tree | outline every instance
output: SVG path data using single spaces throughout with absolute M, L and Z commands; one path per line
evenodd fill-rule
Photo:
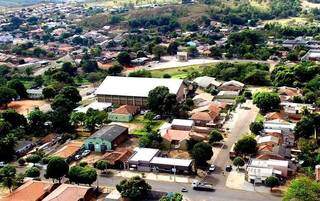
M 58 94 L 54 99 L 51 104 L 51 108 L 56 111 L 60 111 L 68 113 L 68 114 L 71 113 L 74 108 L 76 108 L 76 103 L 72 101 L 66 97 L 61 94 Z
M 7 110 L 3 111 L 0 115 L 4 120 L 10 124 L 13 129 L 20 127 L 25 127 L 27 124 L 27 119 L 22 115 L 18 113 L 14 110 L 12 109 Z
M 12 79 L 14 80 L 10 80 L 7 84 L 7 87 L 12 89 L 15 90 L 20 97 L 21 98 L 26 98 L 28 97 L 25 86 L 24 86 L 22 82 L 16 79 Z
M 71 114 L 70 121 L 72 125 L 82 125 L 84 123 L 86 116 L 86 114 L 82 112 L 72 112 Z
M 68 86 L 66 87 L 65 87 L 61 90 L 59 94 L 60 94 L 71 101 L 76 104 L 82 100 L 82 98 L 80 94 L 79 93 L 78 89 L 72 86 Z
M 314 129 L 314 119 L 312 117 L 308 116 L 303 116 L 301 120 L 298 122 L 297 123 L 294 130 L 294 134 L 297 139 L 301 137 L 306 138 L 308 138 L 314 135 L 315 130 Z
M 27 169 L 25 173 L 26 177 L 29 177 L 36 178 L 40 176 L 40 172 L 39 168 L 35 167 L 31 167 Z
M 85 53 L 85 54 L 81 60 L 80 65 L 85 72 L 88 73 L 97 71 L 98 67 L 98 65 L 96 61 L 92 58 L 91 57 L 88 53 Z
M 10 165 L 7 165 L 0 169 L 0 179 L 2 186 L 7 187 L 10 191 L 11 192 L 14 185 L 16 173 L 16 170 L 14 166 Z
M 207 161 L 210 160 L 213 155 L 212 147 L 208 144 L 203 142 L 198 142 L 200 143 L 195 144 L 193 148 L 192 147 L 191 155 L 194 160 L 195 160 L 195 164 L 199 166 L 203 166 L 206 165 Z
M 266 186 L 270 187 L 271 192 L 273 188 L 280 185 L 280 182 L 278 178 L 274 176 L 269 176 L 271 177 L 267 177 L 265 181 Z
M 116 63 L 111 66 L 108 70 L 108 74 L 112 75 L 116 75 L 122 72 L 123 68 L 124 67 L 120 64 L 116 62 Z
M 131 58 L 128 52 L 124 51 L 122 52 L 120 52 L 117 57 L 117 61 L 122 65 L 129 65 L 131 62 Z
M 161 56 L 164 56 L 166 54 L 167 50 L 168 49 L 164 46 L 160 45 L 157 45 L 152 48 L 152 52 L 154 55 L 156 60 L 161 60 Z
M 284 196 L 283 201 L 290 201 L 295 200 L 300 201 L 319 201 L 320 199 L 319 193 L 320 191 L 320 183 L 317 183 L 317 182 L 306 177 L 300 177 L 295 179 L 291 182 L 289 187 Z
M 183 199 L 183 195 L 179 193 L 168 193 L 168 194 L 162 197 L 161 198 L 159 201 L 182 201 Z
M 254 137 L 255 136 L 249 135 L 247 135 L 243 137 L 237 142 L 236 143 L 234 149 L 237 154 L 245 155 L 249 155 L 254 154 L 257 152 L 257 142 Z
M 28 163 L 33 163 L 34 167 L 35 165 L 35 164 L 41 161 L 41 157 L 39 155 L 35 154 L 31 155 L 26 158 L 26 160 Z
M 46 120 L 46 116 L 45 113 L 44 113 L 38 109 L 36 109 L 32 111 L 28 114 L 27 120 L 28 118 L 29 124 L 28 129 L 37 136 L 44 135 L 46 132 L 45 124 Z
M 14 135 L 10 134 L 9 134 L 4 137 L 0 137 L 0 161 L 8 161 L 12 160 L 14 155 L 15 155 L 15 148 L 14 150 L 16 143 L 17 140 Z
M 242 104 L 246 102 L 246 100 L 244 96 L 242 94 L 241 96 L 237 96 L 235 100 L 238 105 L 239 103 L 241 109 L 242 105 Z
M 280 98 L 278 94 L 270 92 L 259 92 L 255 94 L 254 93 L 253 99 L 253 103 L 256 104 L 259 109 L 263 112 L 267 112 L 275 110 L 279 108 L 280 100 Z
M 68 165 L 64 159 L 59 157 L 52 157 L 49 162 L 47 166 L 46 175 L 44 175 L 48 178 L 52 178 L 54 182 L 55 178 L 56 179 L 61 183 L 61 179 L 67 174 L 69 170 L 69 166 Z
M 223 141 L 223 136 L 218 130 L 214 129 L 209 135 L 209 142 L 210 144 L 214 144 L 221 141 L 222 139 Z
M 263 122 L 259 121 L 254 121 L 256 122 L 252 122 L 250 125 L 250 130 L 253 134 L 258 135 L 259 135 L 262 130 L 263 130 L 264 126 L 263 127 Z
M 120 184 L 116 185 L 117 190 L 118 190 L 123 198 L 127 198 L 133 201 L 138 201 L 142 200 L 147 197 L 151 190 L 151 186 L 143 179 L 138 176 L 127 179 L 125 179 L 120 182 Z
M 172 114 L 176 112 L 177 107 L 178 103 L 177 102 L 176 95 L 174 94 L 170 94 L 168 88 L 163 86 L 159 86 L 149 92 L 147 102 L 148 100 L 148 106 L 152 112 L 159 114 Z
M 139 70 L 131 72 L 128 74 L 128 77 L 150 77 L 151 79 L 152 75 L 151 72 L 147 70 L 143 69 L 139 69 Z
M 233 161 L 233 165 L 238 167 L 237 168 L 238 170 L 240 166 L 241 167 L 245 165 L 245 162 L 242 157 L 236 157 Z
M 18 96 L 18 95 L 15 90 L 14 90 L 10 88 L 4 87 L 0 87 L 0 107 L 3 106 L 6 108 L 7 108 L 7 104 L 11 102 L 12 100 Z
M 174 55 L 177 54 L 179 43 L 175 41 L 173 42 L 171 42 L 168 47 L 167 49 L 167 53 L 170 55 Z
M 59 71 L 55 73 L 52 76 L 52 78 L 58 82 L 66 84 L 74 84 L 74 81 L 71 76 L 67 73 L 63 71 Z
M 159 133 L 150 131 L 151 132 L 147 134 L 140 137 L 139 140 L 139 145 L 140 147 L 149 148 L 155 148 L 159 149 L 161 146 L 161 144 L 163 139 Z
M 217 47 L 214 47 L 214 46 L 210 48 L 210 57 L 217 58 L 221 58 L 222 56 L 222 52 L 221 48 Z
M 81 183 L 83 184 L 87 184 L 91 186 L 94 181 L 96 181 L 97 178 L 97 174 L 95 169 L 91 167 L 87 166 L 81 167 L 83 166 L 76 166 L 78 165 L 71 167 L 68 173 L 69 180 L 78 184 Z
M 52 87 L 48 86 L 50 87 L 45 87 L 42 92 L 44 98 L 46 99 L 50 99 L 54 98 L 56 94 L 56 90 Z
M 26 161 L 24 158 L 20 158 L 19 157 L 18 162 L 20 166 L 24 166 Z
M 104 160 L 100 160 L 98 161 L 94 164 L 94 166 L 95 168 L 101 171 L 102 174 L 105 170 L 106 170 L 108 166 L 108 162 Z
M 67 73 L 71 76 L 72 76 L 76 75 L 76 71 L 77 71 L 76 67 L 73 66 L 71 62 L 66 62 L 62 64 L 62 66 L 61 70 Z
M 107 115 L 108 114 L 104 111 L 100 111 L 91 109 L 89 109 L 86 114 L 84 122 L 85 129 L 86 128 L 91 131 L 95 130 L 98 125 L 98 127 L 100 126 L 104 123 L 108 122 Z

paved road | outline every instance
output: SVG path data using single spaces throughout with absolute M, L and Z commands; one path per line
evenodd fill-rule
M 251 100 L 249 100 L 244 104 L 243 104 L 241 108 L 237 108 L 228 126 L 230 130 L 228 136 L 225 140 L 224 146 L 223 147 L 213 162 L 216 166 L 215 174 L 209 175 L 204 179 L 208 182 L 212 183 L 216 186 L 224 187 L 226 182 L 227 175 L 222 174 L 226 165 L 230 165 L 232 163 L 229 157 L 229 153 L 231 148 L 233 144 L 239 140 L 243 135 L 249 132 L 249 127 L 250 123 L 254 121 L 257 114 L 259 110 L 255 105 L 253 105 Z

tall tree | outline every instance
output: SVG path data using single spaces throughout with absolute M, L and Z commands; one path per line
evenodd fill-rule
M 125 179 L 120 182 L 120 184 L 116 185 L 117 190 L 118 190 L 123 198 L 125 198 L 129 199 L 133 201 L 138 201 L 142 200 L 147 197 L 151 190 L 151 186 L 143 179 L 137 176 L 129 179 Z
M 317 182 L 306 177 L 301 177 L 297 178 L 292 181 L 291 182 L 289 187 L 284 195 L 283 201 L 290 201 L 294 200 L 303 201 L 319 201 L 320 199 L 320 183 L 317 183 Z
M 15 97 L 16 99 L 18 95 L 15 90 L 14 90 L 10 88 L 4 87 L 0 87 L 0 108 L 1 106 L 7 108 L 7 104 L 11 102 Z
M 16 79 L 12 79 L 14 80 L 11 80 L 7 83 L 7 87 L 12 89 L 15 90 L 20 97 L 20 98 L 24 99 L 22 98 L 26 98 L 28 97 L 25 86 L 24 86 L 22 82 Z
M 262 112 L 266 112 L 273 111 L 277 109 L 279 109 L 280 99 L 279 95 L 275 93 L 269 92 L 259 92 L 255 94 L 254 93 L 253 99 L 253 103 L 257 105 L 257 106 Z
M 61 184 L 61 179 L 67 174 L 69 170 L 69 166 L 63 158 L 57 157 L 51 157 L 47 166 L 46 175 L 44 175 L 48 178 L 52 178 L 53 180 L 57 179 Z
M 196 165 L 201 166 L 202 166 L 206 165 L 208 160 L 210 160 L 213 155 L 212 147 L 208 144 L 203 142 L 198 142 L 200 143 L 195 144 L 192 149 L 191 154 L 192 157 L 195 161 Z
M 234 149 L 237 154 L 245 155 L 249 155 L 254 154 L 257 152 L 257 142 L 254 137 L 255 136 L 247 135 L 243 137 L 239 140 L 239 141 L 235 143 L 235 145 Z

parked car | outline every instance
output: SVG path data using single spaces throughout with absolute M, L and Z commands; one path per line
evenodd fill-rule
M 0 167 L 2 167 L 6 166 L 6 163 L 2 161 L 0 161 Z
M 212 164 L 209 168 L 209 172 L 214 172 L 216 168 L 216 166 Z
M 84 150 L 81 155 L 82 155 L 82 157 L 88 156 L 89 155 L 91 151 L 89 150 Z
M 75 158 L 75 160 L 79 160 L 83 157 L 80 155 L 76 155 Z
M 227 165 L 225 169 L 227 172 L 231 172 L 232 170 L 232 166 L 231 165 Z

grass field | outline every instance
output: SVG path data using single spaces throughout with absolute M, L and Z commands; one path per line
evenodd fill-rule
M 183 79 L 187 77 L 188 75 L 188 73 L 195 71 L 201 71 L 201 67 L 202 68 L 209 65 L 208 64 L 204 65 L 195 65 L 182 67 L 174 68 L 163 69 L 155 70 L 151 70 L 152 77 L 160 78 L 163 77 L 164 74 L 168 74 L 171 75 L 172 78 L 176 78 Z
M 85 3 L 89 6 L 93 6 L 110 7 L 117 7 L 126 5 L 131 4 L 136 5 L 151 4 L 155 4 L 173 3 L 177 3 L 182 1 L 176 0 L 88 0 L 88 3 Z
M 290 17 L 292 18 L 278 19 L 268 20 L 264 21 L 265 24 L 270 23 L 278 23 L 282 25 L 301 25 L 305 24 L 310 23 L 309 19 L 305 17 Z

